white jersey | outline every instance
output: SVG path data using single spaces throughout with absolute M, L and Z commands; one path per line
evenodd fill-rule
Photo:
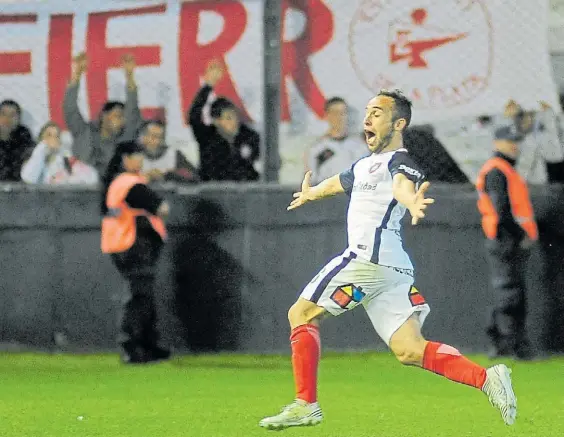
M 392 180 L 396 173 L 401 173 L 418 185 L 424 178 L 423 173 L 412 160 L 405 149 L 400 149 L 395 151 L 379 154 L 372 154 L 359 160 L 348 170 L 340 174 L 341 183 L 350 197 L 347 218 L 348 248 L 359 257 L 376 264 L 403 269 L 414 269 L 409 256 L 404 249 L 401 234 L 401 221 L 407 209 L 394 199 Z
M 307 152 L 307 168 L 312 171 L 311 182 L 316 184 L 341 172 L 343 168 L 347 168 L 362 157 L 366 156 L 370 153 L 365 142 L 364 138 L 359 135 L 351 135 L 343 138 L 337 139 L 326 136 L 320 138 Z

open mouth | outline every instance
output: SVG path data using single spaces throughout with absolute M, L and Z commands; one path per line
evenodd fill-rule
M 376 134 L 370 131 L 366 130 L 363 132 L 365 133 L 366 141 L 371 141 L 376 135 Z

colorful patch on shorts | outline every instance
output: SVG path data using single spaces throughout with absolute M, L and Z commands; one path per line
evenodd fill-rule
M 333 292 L 330 297 L 337 305 L 344 309 L 348 309 L 351 305 L 351 303 L 358 303 L 365 297 L 365 293 L 363 292 L 361 287 L 356 286 L 353 284 L 347 284 L 337 287 Z
M 411 286 L 409 292 L 408 296 L 410 301 L 413 306 L 423 305 L 427 303 L 426 302 L 423 296 L 418 290 L 415 286 Z

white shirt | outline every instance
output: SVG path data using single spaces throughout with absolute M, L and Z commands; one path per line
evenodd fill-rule
M 157 157 L 145 157 L 142 170 L 144 172 L 146 172 L 157 169 L 163 172 L 174 171 L 177 166 L 177 151 L 171 147 L 167 147 L 165 151 Z
M 424 178 L 423 173 L 409 156 L 406 149 L 400 149 L 395 151 L 379 154 L 373 154 L 359 160 L 347 171 L 340 174 L 341 183 L 350 196 L 347 220 L 348 248 L 360 258 L 377 264 L 404 269 L 414 269 L 409 256 L 404 250 L 401 234 L 401 221 L 407 209 L 393 198 L 393 176 L 400 172 L 418 185 Z
M 22 167 L 21 173 L 21 177 L 23 181 L 29 184 L 37 184 L 56 185 L 65 184 L 94 185 L 98 183 L 99 179 L 98 173 L 95 168 L 70 156 L 65 156 L 61 149 L 52 156 L 46 143 L 40 142 L 34 149 L 30 158 Z
M 308 151 L 306 157 L 306 163 L 308 170 L 312 170 L 311 184 L 316 184 L 328 178 L 340 173 L 362 157 L 366 156 L 370 153 L 367 147 L 365 140 L 359 135 L 353 135 L 338 139 L 332 138 L 327 136 L 321 137 Z

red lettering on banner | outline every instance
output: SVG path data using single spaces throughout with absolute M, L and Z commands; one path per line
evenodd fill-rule
M 165 13 L 167 5 L 160 5 L 126 10 L 90 14 L 88 21 L 86 51 L 89 58 L 89 64 L 87 72 L 87 86 L 91 118 L 97 117 L 102 105 L 106 102 L 108 92 L 107 73 L 109 69 L 121 67 L 122 57 L 126 54 L 132 54 L 135 58 L 137 66 L 153 66 L 160 65 L 160 46 L 107 47 L 106 41 L 107 26 L 110 18 L 137 15 Z M 151 112 L 158 111 L 154 108 L 151 108 Z
M 325 97 L 314 77 L 307 60 L 310 56 L 319 51 L 329 43 L 333 37 L 334 23 L 331 11 L 321 0 L 283 0 L 282 5 L 282 29 L 284 29 L 288 9 L 297 9 L 305 15 L 306 23 L 302 35 L 293 41 L 282 41 L 281 109 L 281 121 L 290 121 L 289 97 L 286 82 L 287 76 L 292 78 L 298 90 L 314 113 L 320 117 L 324 116 L 324 109 Z
M 235 87 L 225 60 L 225 55 L 237 44 L 244 32 L 247 24 L 247 13 L 245 7 L 238 1 L 224 1 L 220 3 L 203 2 L 183 3 L 181 11 L 180 21 L 179 68 L 182 106 L 185 111 L 189 108 L 195 95 L 200 87 L 200 78 L 211 60 L 216 59 L 223 64 L 226 73 L 214 89 L 215 93 L 228 98 L 241 109 L 243 118 L 251 119 Z M 200 22 L 200 12 L 209 11 L 219 14 L 224 19 L 224 26 L 220 35 L 212 42 L 202 45 L 198 44 L 198 34 Z M 249 69 L 256 69 L 258 66 L 249 65 Z
M 31 73 L 31 51 L 17 51 L 19 52 L 0 53 L 0 74 L 27 74 Z M 0 24 L 32 24 L 37 22 L 37 15 L 31 15 L 0 15 Z
M 47 70 L 48 84 L 48 95 L 50 118 L 61 126 L 65 126 L 63 111 L 63 103 L 65 90 L 71 75 L 72 51 L 73 15 L 56 15 L 51 16 L 49 32 Z

